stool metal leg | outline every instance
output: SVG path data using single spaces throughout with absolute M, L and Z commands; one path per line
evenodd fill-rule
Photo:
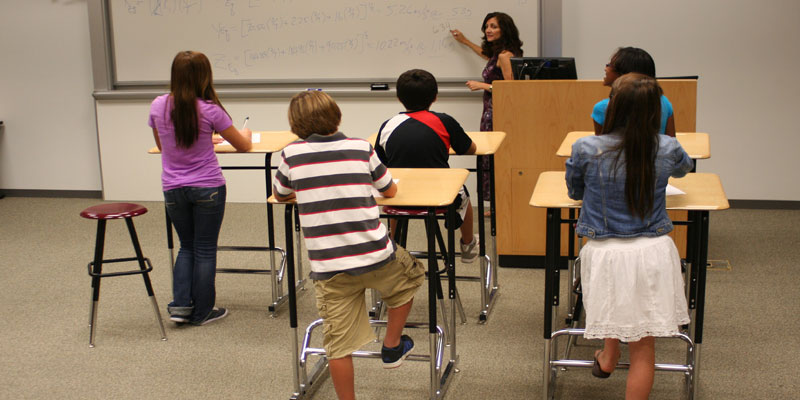
M 457 288 L 454 290 L 455 294 L 455 304 L 459 313 L 461 320 L 462 325 L 465 325 L 467 321 L 466 313 L 465 313 L 458 289 Z
M 441 232 L 438 222 L 435 227 L 436 238 L 444 260 L 445 260 L 445 265 L 448 265 L 447 271 L 451 270 L 450 265 L 454 266 L 454 260 L 450 260 L 450 255 L 448 251 L 448 247 L 446 246 L 443 238 Z M 456 301 L 456 305 L 459 311 L 460 311 L 461 321 L 462 324 L 466 324 L 466 316 L 462 305 L 459 297 L 456 290 L 456 295 L 454 301 Z M 453 313 L 453 318 L 455 318 L 455 313 Z M 450 278 L 448 273 L 448 282 Z M 455 276 L 451 279 L 455 280 Z M 448 236 L 450 231 L 448 229 Z M 447 326 L 446 322 L 444 326 Z M 448 264 L 452 262 L 453 264 Z M 454 253 L 452 256 L 454 257 Z
M 93 348 L 97 323 L 97 309 L 99 301 L 100 278 L 99 275 L 102 271 L 102 266 L 104 247 L 104 240 L 106 224 L 106 220 L 98 220 L 97 232 L 95 250 L 94 261 L 92 265 L 92 270 L 95 276 L 92 276 L 92 300 L 90 310 L 90 336 L 89 347 Z
M 147 294 L 150 299 L 154 309 L 154 313 L 160 329 L 162 340 L 167 340 L 167 339 L 163 323 L 149 276 L 149 272 L 143 272 L 142 275 L 146 288 Z M 124 218 L 130 235 L 138 263 L 141 270 L 146 270 L 145 261 L 132 220 L 131 218 Z

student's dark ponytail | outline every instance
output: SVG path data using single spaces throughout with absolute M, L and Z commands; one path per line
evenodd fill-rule
M 170 88 L 172 100 L 174 105 L 170 115 L 175 129 L 177 147 L 189 148 L 199 137 L 197 105 L 197 99 L 210 101 L 222 107 L 212 85 L 213 80 L 211 66 L 207 57 L 202 53 L 190 51 L 181 51 L 174 58 L 171 70 L 171 83 Z
M 644 219 L 653 211 L 656 172 L 655 162 L 658 149 L 661 106 L 660 101 L 662 90 L 655 79 L 644 74 L 625 74 L 617 79 L 612 86 L 612 93 L 603 130 L 604 135 L 611 132 L 621 135 L 621 141 L 616 150 L 618 154 L 613 167 L 618 169 L 620 159 L 624 159 L 625 171 L 625 198 L 629 209 L 635 216 Z

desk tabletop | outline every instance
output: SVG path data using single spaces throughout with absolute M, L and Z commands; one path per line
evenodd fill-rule
M 686 193 L 682 195 L 672 195 L 666 197 L 666 208 L 670 210 L 723 210 L 729 208 L 729 204 L 718 175 L 711 173 L 691 173 L 682 178 L 670 178 L 669 183 Z M 549 171 L 540 174 L 529 203 L 532 207 L 551 208 L 580 208 L 582 202 L 568 198 L 564 171 Z
M 451 205 L 467 178 L 469 171 L 465 169 L 445 168 L 388 168 L 393 178 L 397 180 L 398 190 L 396 196 L 392 198 L 375 197 L 379 206 L 412 206 L 441 207 Z M 278 201 L 273 196 L 269 196 L 268 202 L 275 204 L 287 203 Z
M 476 145 L 476 153 L 473 155 L 490 155 L 495 154 L 506 137 L 506 133 L 501 131 L 480 131 L 478 132 L 467 132 L 468 135 Z M 374 133 L 367 139 L 374 148 L 378 133 Z M 456 155 L 452 148 L 448 151 L 450 155 Z
M 676 132 L 676 138 L 687 153 L 691 159 L 706 159 L 710 158 L 710 143 L 708 133 L 692 132 Z M 570 157 L 572 145 L 580 138 L 593 135 L 595 133 L 591 131 L 574 131 L 568 133 L 556 153 L 558 157 Z
M 245 153 L 272 153 L 279 152 L 289 144 L 298 139 L 296 135 L 289 131 L 255 131 L 252 133 L 260 133 L 260 143 L 253 143 L 252 149 Z M 215 153 L 239 153 L 232 145 L 215 145 Z M 159 150 L 156 146 L 148 150 L 148 154 L 160 154 Z

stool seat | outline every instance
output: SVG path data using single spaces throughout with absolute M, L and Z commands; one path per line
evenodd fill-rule
M 107 203 L 88 207 L 80 213 L 81 217 L 89 219 L 105 220 L 112 219 L 129 218 L 144 214 L 147 212 L 147 208 L 141 205 L 133 203 Z
M 384 206 L 383 209 L 384 214 L 390 215 L 413 216 L 419 216 L 427 214 L 427 208 L 422 207 L 413 208 L 415 207 L 400 207 Z M 447 213 L 447 208 L 436 208 L 435 213 L 438 215 L 442 215 Z
M 90 328 L 89 346 L 94 348 L 94 341 L 97 324 L 97 312 L 100 292 L 101 278 L 138 274 L 142 276 L 148 296 L 150 300 L 161 332 L 162 340 L 166 340 L 166 335 L 158 306 L 149 276 L 152 266 L 149 259 L 143 255 L 133 222 L 132 217 L 144 214 L 147 210 L 144 206 L 132 203 L 104 203 L 87 208 L 80 213 L 80 217 L 97 220 L 97 233 L 95 246 L 94 259 L 86 265 L 91 279 L 92 295 L 91 299 L 89 324 Z M 107 220 L 124 219 L 128 230 L 136 257 L 131 257 L 107 259 L 103 258 Z M 140 268 L 121 272 L 103 272 L 102 268 L 104 264 L 120 263 L 136 262 Z

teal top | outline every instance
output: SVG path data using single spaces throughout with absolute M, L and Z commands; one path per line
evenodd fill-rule
M 661 134 L 665 134 L 666 126 L 668 118 L 673 115 L 673 109 L 669 100 L 663 95 L 660 97 L 661 103 L 661 123 L 659 133 Z M 601 126 L 604 124 L 606 112 L 610 99 L 606 98 L 595 104 L 592 114 L 592 119 Z

